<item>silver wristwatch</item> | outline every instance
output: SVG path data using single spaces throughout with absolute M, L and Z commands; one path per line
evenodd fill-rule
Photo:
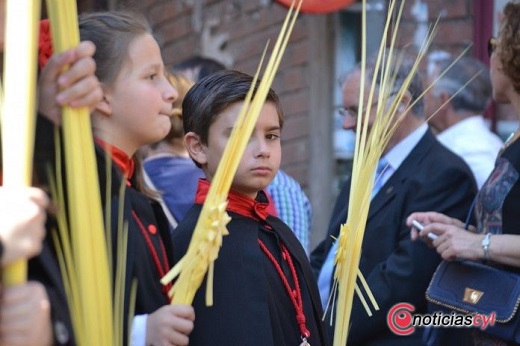
M 490 260 L 489 249 L 491 233 L 487 233 L 483 239 L 481 243 L 484 253 L 484 260 L 488 261 Z

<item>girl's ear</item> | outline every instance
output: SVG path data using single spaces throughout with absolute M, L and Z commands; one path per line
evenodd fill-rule
M 95 110 L 104 116 L 109 117 L 112 115 L 111 100 L 111 95 L 109 91 L 106 87 L 102 87 L 103 91 L 103 97 L 102 99 L 95 108 Z
M 192 132 L 188 132 L 184 137 L 184 142 L 187 150 L 191 158 L 196 161 L 199 165 L 203 166 L 207 163 L 206 146 L 202 142 L 200 136 Z

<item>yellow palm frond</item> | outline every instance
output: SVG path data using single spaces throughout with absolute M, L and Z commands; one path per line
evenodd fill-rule
M 345 345 L 347 341 L 354 293 L 357 292 L 368 314 L 371 314 L 370 303 L 376 310 L 380 309 L 359 269 L 361 249 L 374 181 L 374 174 L 378 161 L 402 119 L 397 116 L 397 110 L 406 92 L 433 37 L 433 29 L 419 51 L 408 75 L 396 91 L 395 73 L 402 62 L 403 57 L 394 53 L 399 25 L 405 1 L 397 8 L 395 0 L 390 1 L 387 18 L 380 47 L 375 62 L 374 71 L 378 71 L 370 82 L 370 89 L 366 104 L 371 105 L 377 92 L 377 106 L 376 115 L 369 132 L 368 127 L 371 111 L 370 107 L 363 107 L 366 78 L 366 1 L 364 0 L 362 14 L 362 48 L 359 109 L 355 150 L 353 164 L 347 221 L 342 225 L 338 239 L 338 248 L 335 259 L 334 285 L 330 295 L 337 296 L 337 300 L 331 304 L 335 309 L 336 319 L 334 337 L 334 345 Z M 369 299 L 365 299 L 356 279 L 359 279 Z M 415 104 L 408 104 L 403 114 L 408 112 Z M 389 34 L 392 22 L 393 35 Z
M 252 84 L 235 124 L 214 177 L 193 234 L 187 253 L 161 281 L 164 285 L 177 277 L 175 284 L 171 290 L 172 304 L 191 304 L 195 295 L 203 280 L 204 276 L 208 273 L 206 302 L 209 306 L 213 303 L 212 292 L 213 263 L 218 256 L 218 252 L 222 244 L 222 237 L 228 234 L 226 226 L 230 219 L 226 213 L 227 197 L 236 171 L 266 98 L 279 65 L 297 17 L 301 1 L 295 11 L 294 1 L 286 17 L 261 81 L 254 96 L 252 95 L 258 79 L 259 74 L 266 51 L 265 50 Z
M 4 70 L 4 98 L 2 104 L 2 138 L 3 186 L 10 187 L 30 186 L 32 178 L 32 166 L 34 142 L 36 103 L 37 58 L 38 24 L 41 4 L 40 0 L 8 0 L 6 6 L 6 16 Z M 27 260 L 20 260 L 10 265 L 3 270 L 2 277 L 3 282 L 8 285 L 20 284 L 26 281 L 27 275 Z
M 68 233 L 70 238 L 60 238 L 62 249 L 71 248 L 64 254 L 62 262 L 68 269 L 68 296 L 77 341 L 81 345 L 113 345 L 122 332 L 114 329 L 112 288 L 108 254 L 103 220 L 96 161 L 89 112 L 88 108 L 74 109 L 65 106 L 62 111 L 63 133 L 67 183 L 66 187 L 68 204 L 66 224 L 66 230 L 60 229 L 61 235 Z M 76 0 L 47 0 L 47 8 L 49 14 L 54 51 L 59 53 L 77 46 L 79 41 Z M 73 281 L 71 275 L 76 276 Z

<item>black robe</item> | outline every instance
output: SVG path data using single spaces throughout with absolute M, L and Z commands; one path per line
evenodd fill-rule
M 111 219 L 112 251 L 116 255 L 119 201 L 119 190 L 122 183 L 127 185 L 124 195 L 123 220 L 128 223 L 128 239 L 125 284 L 124 328 L 125 342 L 128 334 L 130 294 L 131 281 L 137 279 L 137 293 L 135 301 L 135 314 L 148 314 L 169 303 L 165 291 L 159 281 L 162 276 L 159 272 L 153 259 L 151 248 L 155 251 L 166 273 L 172 262 L 172 252 L 171 237 L 168 222 L 159 204 L 144 195 L 135 189 L 135 179 L 124 183 L 121 170 L 112 162 L 110 188 Z M 59 345 L 75 345 L 72 327 L 60 270 L 57 264 L 54 244 L 50 238 L 56 228 L 54 220 L 50 216 L 48 232 L 42 253 L 29 262 L 29 279 L 42 282 L 45 286 L 50 299 L 55 338 L 55 343 Z M 47 166 L 54 167 L 55 152 L 53 138 L 53 125 L 44 118 L 39 117 L 37 131 L 35 151 L 37 176 L 40 184 L 47 185 L 48 177 L 46 171 Z M 103 211 L 105 211 L 107 182 L 106 171 L 106 151 L 96 146 L 96 156 Z M 148 236 L 149 242 L 145 238 L 143 230 Z M 115 266 L 115 255 L 112 261 Z
M 228 213 L 232 219 L 228 225 L 229 235 L 223 237 L 223 243 L 214 265 L 214 305 L 207 308 L 205 303 L 206 279 L 197 293 L 193 303 L 196 317 L 193 331 L 190 335 L 190 345 L 298 345 L 302 342 L 300 331 L 296 322 L 296 313 L 280 277 L 273 264 L 259 246 L 258 240 L 261 239 L 280 264 L 293 287 L 290 272 L 281 257 L 280 243 L 285 245 L 291 255 L 297 274 L 302 294 L 306 325 L 311 335 L 308 341 L 311 345 L 327 345 L 321 319 L 323 314 L 316 283 L 311 272 L 310 264 L 303 249 L 291 230 L 278 218 L 270 216 L 264 221 L 245 216 L 229 210 L 233 200 L 229 198 Z M 179 261 L 186 252 L 194 229 L 202 208 L 201 204 L 195 204 L 173 233 L 174 261 Z M 257 200 L 268 201 L 262 191 Z

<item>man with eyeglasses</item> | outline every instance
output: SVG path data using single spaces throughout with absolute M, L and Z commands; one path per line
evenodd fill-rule
M 435 83 L 425 95 L 425 108 L 429 124 L 437 133 L 437 139 L 444 145 L 465 160 L 472 171 L 479 189 L 484 183 L 493 169 L 499 151 L 503 145 L 502 140 L 492 132 L 482 116 L 491 99 L 492 89 L 488 68 L 476 58 L 468 57 L 455 58 L 446 52 L 434 51 L 428 55 L 427 85 Z
M 439 143 L 427 125 L 424 113 L 421 78 L 416 74 L 397 108 L 396 119 L 403 117 L 397 130 L 390 140 L 380 161 L 384 161 L 386 167 L 376 182 L 381 188 L 373 193 L 361 251 L 360 268 L 380 308 L 372 317 L 368 316 L 358 297 L 354 296 L 348 345 L 422 345 L 422 329 L 418 327 L 414 333 L 406 337 L 393 334 L 387 324 L 387 314 L 394 304 L 405 302 L 413 305 L 416 313 L 426 313 L 425 290 L 441 258 L 423 242 L 411 242 L 410 230 L 405 223 L 407 215 L 418 210 L 435 210 L 464 220 L 476 192 L 476 186 L 470 170 L 462 160 Z M 345 222 L 349 203 L 350 181 L 346 181 L 340 193 L 332 214 L 327 237 L 311 254 L 311 262 L 317 276 L 323 303 L 327 301 L 332 281 L 333 260 L 336 249 L 333 239 L 338 236 L 340 225 Z M 355 130 L 358 119 L 360 87 L 364 88 L 364 105 L 368 102 L 370 87 L 373 78 L 379 79 L 375 70 L 375 59 L 368 59 L 365 85 L 361 85 L 361 71 L 358 65 L 342 80 L 343 104 L 343 129 Z M 412 62 L 405 57 L 399 66 L 395 68 L 395 84 L 393 90 L 399 90 L 411 70 Z M 377 111 L 377 102 L 367 105 L 370 116 L 368 127 L 369 132 Z M 328 326 L 330 319 L 330 308 L 324 320 Z M 395 94 L 390 94 L 388 106 Z M 363 108 L 360 114 L 364 114 L 367 108 Z M 377 91 L 372 98 L 377 100 Z

